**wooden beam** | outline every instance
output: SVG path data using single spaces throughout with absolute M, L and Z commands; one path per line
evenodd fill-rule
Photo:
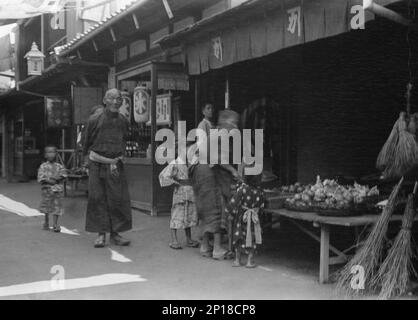
M 374 0 L 363 0 L 363 9 L 371 12 L 378 16 L 380 16 L 393 21 L 402 25 L 410 27 L 414 29 L 415 30 L 418 28 L 416 24 L 411 20 L 406 18 L 402 15 L 381 5 L 374 3 Z
M 116 42 L 117 40 L 115 34 L 115 33 L 112 27 L 109 28 L 110 32 L 113 42 Z
M 167 14 L 169 18 L 169 19 L 173 19 L 174 17 L 173 13 L 167 0 L 162 0 Z
M 150 115 L 151 119 L 151 144 L 152 178 L 152 190 L 151 188 L 152 195 L 151 197 L 152 201 L 152 205 L 151 216 L 155 216 L 158 215 L 157 209 L 158 207 L 158 173 L 159 175 L 157 164 L 155 158 L 155 152 L 157 145 L 156 146 L 155 135 L 157 130 L 156 113 L 156 108 L 158 89 L 158 75 L 157 66 L 154 64 L 152 64 L 151 69 L 151 111 Z
M 135 13 L 133 13 L 132 16 L 135 27 L 137 30 L 140 28 L 138 19 Z

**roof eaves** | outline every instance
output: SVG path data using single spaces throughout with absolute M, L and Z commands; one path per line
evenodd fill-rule
M 145 3 L 152 0 L 133 0 L 131 3 L 120 9 L 115 12 L 101 21 L 97 23 L 82 34 L 77 36 L 65 45 L 61 46 L 60 51 L 56 54 L 61 57 L 67 55 L 78 48 L 85 43 L 95 36 L 102 32 L 105 28 L 109 27 L 124 17 L 140 7 Z
M 176 32 L 165 36 L 155 41 L 154 44 L 167 45 L 179 44 L 182 38 L 185 37 L 191 33 L 196 32 L 208 25 L 214 24 L 217 21 L 224 18 L 230 17 L 242 11 L 252 7 L 260 3 L 266 1 L 260 0 L 249 0 L 235 7 L 203 19 Z

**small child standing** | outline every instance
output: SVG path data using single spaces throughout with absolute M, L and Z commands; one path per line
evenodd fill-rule
M 247 176 L 244 182 L 238 182 L 236 191 L 226 206 L 226 213 L 233 222 L 232 233 L 232 246 L 235 252 L 235 260 L 232 266 L 237 267 L 241 266 L 241 258 L 242 254 L 248 254 L 246 268 L 255 268 L 254 257 L 257 246 L 262 243 L 261 226 L 261 216 L 263 212 L 265 199 L 263 190 L 258 186 L 260 178 L 256 176 Z
M 177 159 L 172 161 L 159 175 L 160 185 L 163 187 L 174 185 L 170 224 L 171 234 L 171 243 L 169 244 L 170 248 L 178 250 L 182 248 L 177 239 L 177 229 L 184 229 L 187 240 L 186 246 L 196 248 L 200 245 L 198 242 L 193 240 L 191 234 L 191 228 L 197 226 L 198 220 L 193 189 L 188 176 L 188 167 L 185 160 L 180 155 Z
M 45 149 L 45 157 L 46 161 L 42 163 L 38 171 L 38 182 L 41 184 L 42 198 L 40 206 L 40 212 L 45 214 L 45 219 L 43 227 L 44 230 L 49 230 L 49 215 L 53 215 L 53 232 L 60 232 L 61 228 L 58 224 L 58 219 L 63 213 L 62 199 L 63 195 L 63 187 L 62 182 L 67 176 L 66 170 L 63 165 L 56 162 L 57 150 L 55 146 L 47 146 Z

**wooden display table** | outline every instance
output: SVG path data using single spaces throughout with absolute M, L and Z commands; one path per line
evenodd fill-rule
M 358 228 L 365 228 L 375 223 L 378 219 L 380 215 L 367 215 L 347 217 L 337 217 L 321 216 L 314 212 L 304 212 L 292 211 L 284 209 L 267 209 L 264 211 L 272 215 L 272 225 L 276 224 L 280 218 L 284 218 L 296 225 L 301 231 L 320 243 L 320 255 L 319 280 L 321 284 L 325 283 L 329 281 L 329 266 L 332 265 L 344 263 L 348 261 L 350 257 L 346 253 L 356 247 L 356 244 L 347 249 L 342 251 L 338 249 L 330 244 L 330 237 L 331 227 L 335 226 L 344 227 L 354 227 L 358 232 Z M 312 222 L 314 227 L 320 228 L 320 237 L 300 224 L 300 222 Z M 400 222 L 402 219 L 402 215 L 393 215 L 390 222 Z M 334 253 L 336 256 L 330 257 L 330 251 Z

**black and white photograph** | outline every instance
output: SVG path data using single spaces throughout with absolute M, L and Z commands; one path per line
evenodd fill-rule
M 162 319 L 231 317 L 260 318 L 262 312 L 278 312 L 274 304 L 257 305 L 263 301 L 292 300 L 418 300 L 418 0 L 0 0 L 0 300 L 143 300 L 143 307 Z

